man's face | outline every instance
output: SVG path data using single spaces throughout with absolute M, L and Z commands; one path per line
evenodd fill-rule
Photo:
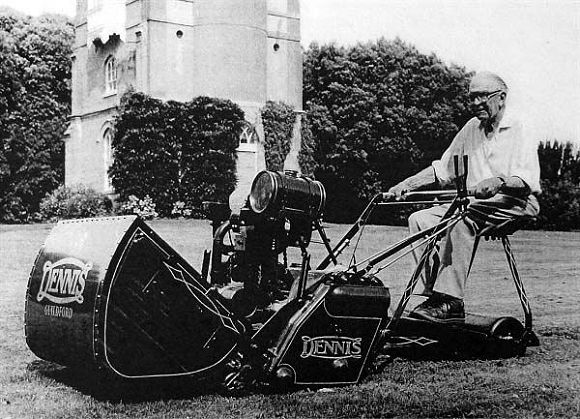
M 492 78 L 476 75 L 470 83 L 469 93 L 471 108 L 474 115 L 482 122 L 493 121 L 505 104 L 506 93 L 502 91 L 500 85 Z

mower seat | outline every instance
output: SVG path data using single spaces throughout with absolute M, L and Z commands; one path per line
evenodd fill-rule
M 482 237 L 486 240 L 497 240 L 511 235 L 522 228 L 533 223 L 537 218 L 529 216 L 525 216 L 523 217 L 519 217 L 514 219 L 508 220 L 498 225 L 492 225 L 488 226 L 483 229 L 478 234 L 478 239 Z

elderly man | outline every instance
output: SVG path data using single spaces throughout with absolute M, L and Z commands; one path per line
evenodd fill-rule
M 433 162 L 431 166 L 391 188 L 389 192 L 402 200 L 406 192 L 434 184 L 444 186 L 453 181 L 454 175 L 453 155 L 458 155 L 462 161 L 464 155 L 468 155 L 469 163 L 467 187 L 475 192 L 475 198 L 468 207 L 468 216 L 449 230 L 443 244 L 440 267 L 435 283 L 430 283 L 429 278 L 423 278 L 423 295 L 430 297 L 412 311 L 411 317 L 440 322 L 462 322 L 465 318 L 463 301 L 465 285 L 476 235 L 482 228 L 497 225 L 507 220 L 528 216 L 536 216 L 539 212 L 539 206 L 535 195 L 540 192 L 538 155 L 535 142 L 525 136 L 521 125 L 506 112 L 507 84 L 498 76 L 488 72 L 480 72 L 473 77 L 469 89 L 469 95 L 475 116 L 461 129 L 441 158 Z M 436 225 L 446 212 L 448 205 L 441 205 L 413 213 L 408 220 L 411 234 Z

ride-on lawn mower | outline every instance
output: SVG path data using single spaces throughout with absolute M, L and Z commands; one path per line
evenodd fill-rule
M 436 270 L 431 258 L 447 230 L 467 216 L 468 194 L 466 187 L 467 161 L 463 160 L 463 174 L 459 174 L 459 162 L 456 157 L 456 190 L 407 193 L 406 202 L 394 202 L 388 194 L 377 194 L 343 238 L 332 247 L 321 222 L 326 194 L 322 183 L 290 173 L 263 171 L 255 177 L 246 206 L 236 215 L 223 204 L 205 203 L 213 224 L 213 249 L 206 251 L 201 271 L 195 270 L 137 216 L 61 221 L 51 232 L 38 255 L 29 280 L 26 299 L 25 321 L 26 339 L 31 350 L 41 358 L 71 367 L 95 366 L 115 376 L 130 380 L 187 376 L 216 379 L 232 390 L 250 383 L 286 386 L 326 386 L 356 383 L 378 364 L 377 360 L 395 356 L 453 356 L 504 357 L 524 354 L 527 346 L 538 345 L 529 305 L 509 244 L 508 234 L 514 229 L 513 222 L 484 233 L 501 237 L 525 315 L 524 324 L 512 317 L 494 317 L 467 315 L 464 324 L 442 324 L 405 317 L 404 310 L 422 273 L 431 276 Z M 409 237 L 364 260 L 347 266 L 338 265 L 339 256 L 366 223 L 371 212 L 379 205 L 399 205 L 408 203 L 451 204 L 440 224 Z M 399 302 L 390 313 L 390 291 L 375 275 L 410 252 L 412 247 L 425 249 Z M 312 270 L 308 248 L 313 231 L 317 231 L 328 255 Z M 288 248 L 299 248 L 302 257 L 298 264 L 288 263 Z

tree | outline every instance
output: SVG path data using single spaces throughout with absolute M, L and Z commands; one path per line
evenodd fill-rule
M 336 221 L 351 220 L 374 194 L 387 188 L 424 167 L 441 155 L 459 129 L 469 118 L 467 110 L 467 90 L 470 73 L 461 67 L 444 65 L 434 54 L 425 55 L 398 39 L 391 41 L 381 39 L 376 42 L 347 47 L 339 47 L 333 44 L 322 46 L 313 43 L 306 52 L 304 63 L 304 97 L 313 135 L 316 141 L 317 178 L 323 181 L 328 191 L 328 214 Z
M 185 104 L 185 110 L 179 127 L 183 133 L 182 142 L 182 159 L 184 171 L 180 185 L 183 201 L 192 207 L 200 207 L 202 202 L 208 200 L 223 202 L 227 202 L 229 195 L 233 192 L 236 182 L 236 152 L 239 142 L 240 129 L 244 120 L 244 113 L 239 106 L 228 100 L 205 97 L 198 97 Z
M 570 142 L 565 143 L 545 141 L 540 144 L 538 149 L 541 172 L 541 182 L 542 192 L 539 196 L 540 210 L 536 227 L 549 230 L 580 230 L 580 152 Z
M 126 200 L 132 195 L 142 198 L 148 195 L 152 198 L 160 215 L 171 216 L 175 203 L 182 203 L 190 210 L 200 209 L 203 200 L 227 202 L 229 195 L 235 187 L 235 162 L 239 128 L 244 118 L 243 111 L 231 101 L 204 97 L 199 97 L 185 103 L 174 101 L 164 102 L 142 93 L 129 92 L 122 97 L 120 111 L 116 118 L 113 145 L 115 156 L 110 172 L 113 185 L 121 200 Z
M 43 197 L 62 183 L 64 176 L 64 145 L 62 140 L 70 111 L 70 84 L 71 70 L 70 57 L 74 35 L 73 26 L 65 17 L 45 15 L 38 18 L 27 17 L 8 10 L 1 10 L 0 16 L 0 221 L 28 221 L 38 211 L 40 202 Z
M 176 105 L 166 105 L 161 100 L 153 98 L 142 93 L 129 93 L 122 97 L 119 113 L 115 121 L 115 134 L 112 144 L 114 152 L 114 162 L 110 170 L 113 185 L 121 200 L 126 200 L 132 195 L 142 198 L 148 195 L 153 197 L 159 211 L 165 214 L 170 213 L 173 203 L 178 200 L 178 171 L 177 158 L 174 151 L 176 146 L 175 130 L 175 116 L 171 114 L 171 108 L 176 109 Z
M 294 124 L 296 116 L 292 107 L 281 102 L 276 102 L 268 101 L 265 107 L 261 109 L 261 115 L 263 123 L 265 139 L 264 149 L 265 153 L 266 166 L 268 170 L 282 171 L 286 157 L 290 151 Z

